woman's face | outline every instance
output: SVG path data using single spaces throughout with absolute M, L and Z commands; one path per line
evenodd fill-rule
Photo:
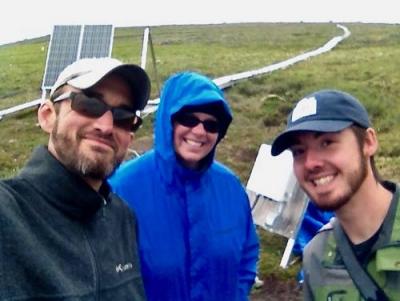
M 175 151 L 182 160 L 183 163 L 186 167 L 194 169 L 198 168 L 199 162 L 211 152 L 217 143 L 219 132 L 219 124 L 216 118 L 212 115 L 206 113 L 196 112 L 191 112 L 180 116 L 174 119 L 173 126 L 173 139 Z

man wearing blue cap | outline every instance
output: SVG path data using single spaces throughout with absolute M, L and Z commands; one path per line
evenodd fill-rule
M 306 247 L 303 258 L 304 276 L 304 296 L 306 300 L 400 300 L 400 226 L 399 187 L 394 183 L 382 180 L 379 176 L 374 163 L 374 155 L 378 148 L 376 132 L 371 126 L 366 108 L 355 98 L 344 92 L 333 90 L 322 90 L 309 95 L 299 101 L 288 117 L 286 129 L 273 141 L 271 153 L 276 156 L 286 149 L 290 149 L 293 155 L 293 168 L 298 181 L 313 202 L 321 209 L 334 211 L 336 217 L 317 234 Z

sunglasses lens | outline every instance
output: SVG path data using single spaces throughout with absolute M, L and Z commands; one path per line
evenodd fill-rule
M 184 115 L 178 115 L 175 120 L 180 124 L 186 127 L 188 127 L 192 128 L 196 126 L 200 123 L 202 123 L 205 130 L 210 133 L 217 133 L 219 130 L 219 125 L 218 121 L 212 120 L 210 119 L 202 121 L 196 117 L 197 116 L 186 114 L 182 114 Z
M 108 109 L 107 105 L 99 99 L 88 97 L 82 93 L 78 93 L 73 95 L 72 99 L 71 108 L 81 114 L 90 117 L 99 117 L 103 115 Z
M 134 132 L 138 130 L 142 123 L 142 119 L 138 116 L 135 115 L 135 116 L 124 119 L 114 119 L 114 125 L 118 127 L 124 129 L 128 131 Z
M 196 126 L 200 123 L 200 120 L 194 116 L 192 115 L 184 114 L 186 115 L 181 115 L 177 116 L 176 121 L 180 124 L 186 127 L 188 127 L 192 128 Z
M 133 117 L 137 117 L 135 112 L 134 111 L 122 108 L 113 108 L 112 111 L 112 113 L 114 121 L 120 120 L 131 119 L 131 120 L 135 118 Z
M 211 133 L 217 133 L 219 130 L 219 123 L 217 121 L 211 120 L 206 120 L 202 122 L 205 129 L 207 131 Z

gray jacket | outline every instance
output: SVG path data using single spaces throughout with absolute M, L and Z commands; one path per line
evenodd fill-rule
M 36 150 L 28 163 L 17 177 L 0 181 L 0 301 L 31 301 L 35 300 L 60 301 L 116 300 L 121 301 L 145 300 L 137 251 L 135 226 L 136 222 L 130 210 L 118 197 L 110 192 L 107 183 L 102 186 L 100 193 L 96 192 L 79 177 L 66 170 L 48 151 L 44 146 Z

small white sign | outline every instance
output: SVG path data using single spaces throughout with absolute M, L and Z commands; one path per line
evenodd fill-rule
M 292 188 L 295 183 L 295 181 L 292 164 L 293 160 L 291 152 L 287 150 L 283 151 L 279 156 L 271 156 L 271 145 L 266 144 L 262 144 L 260 148 L 250 176 L 246 188 L 256 193 L 276 201 L 283 201 L 287 199 L 287 190 Z

